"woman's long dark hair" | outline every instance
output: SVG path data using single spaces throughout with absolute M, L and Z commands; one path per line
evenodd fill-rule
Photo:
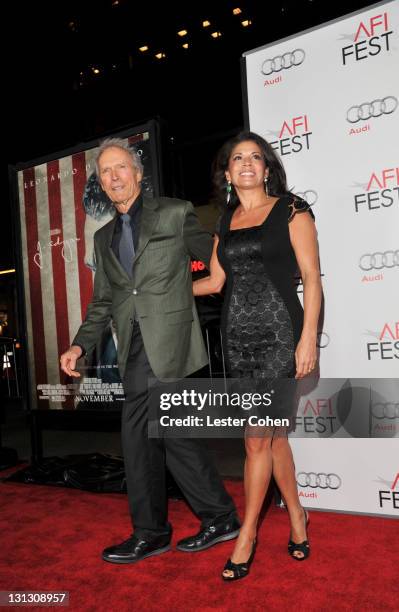
M 226 206 L 226 194 L 227 181 L 225 175 L 225 171 L 227 170 L 232 151 L 236 145 L 245 141 L 253 141 L 258 145 L 263 155 L 266 166 L 269 170 L 268 183 L 268 187 L 269 195 L 281 197 L 289 192 L 287 187 L 285 170 L 278 156 L 269 143 L 263 138 L 257 134 L 249 131 L 242 131 L 224 143 L 218 153 L 213 165 L 213 181 L 215 197 L 219 204 Z M 234 206 L 239 203 L 237 195 L 232 185 L 230 205 Z

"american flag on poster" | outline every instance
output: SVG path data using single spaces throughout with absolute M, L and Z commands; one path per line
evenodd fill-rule
M 110 202 L 94 207 L 87 201 L 88 189 L 94 179 L 96 147 L 18 171 L 21 237 L 28 347 L 28 366 L 30 371 L 32 407 L 60 409 L 74 407 L 73 398 L 65 398 L 65 402 L 52 399 L 38 402 L 38 388 L 65 384 L 71 381 L 59 370 L 59 357 L 69 346 L 85 316 L 87 306 L 92 296 L 94 271 L 93 252 L 93 236 L 96 230 L 109 221 L 115 213 Z M 143 161 L 144 167 L 143 190 L 151 196 L 153 192 L 152 167 L 149 132 L 142 132 L 123 139 L 135 146 Z

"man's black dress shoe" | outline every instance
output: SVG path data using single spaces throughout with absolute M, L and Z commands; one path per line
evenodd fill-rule
M 106 548 L 102 554 L 102 558 L 106 561 L 114 563 L 123 564 L 135 563 L 148 557 L 161 554 L 170 550 L 170 537 L 163 536 L 147 541 L 140 537 L 133 534 L 132 536 L 120 544 Z
M 178 550 L 186 552 L 193 552 L 205 550 L 218 543 L 230 540 L 235 538 L 238 536 L 240 528 L 240 523 L 237 517 L 235 516 L 223 522 L 215 522 L 201 529 L 199 533 L 193 536 L 188 537 L 179 541 L 176 546 Z

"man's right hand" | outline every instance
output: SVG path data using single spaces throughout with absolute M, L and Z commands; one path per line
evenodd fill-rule
M 81 357 L 82 353 L 82 348 L 73 344 L 66 352 L 61 355 L 60 359 L 61 369 L 69 376 L 76 377 L 80 377 L 80 373 L 75 370 L 77 360 Z

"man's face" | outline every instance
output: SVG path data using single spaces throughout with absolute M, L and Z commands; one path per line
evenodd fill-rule
M 140 192 L 140 182 L 142 179 L 142 173 L 134 166 L 131 158 L 128 152 L 118 147 L 108 147 L 101 155 L 98 161 L 100 183 L 103 189 L 112 201 L 119 212 L 125 213 L 129 208 Z

